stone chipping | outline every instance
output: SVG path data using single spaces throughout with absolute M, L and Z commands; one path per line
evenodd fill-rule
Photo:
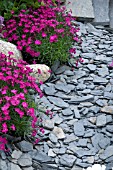
M 76 69 L 75 64 L 72 59 L 68 64 L 69 66 L 64 65 L 59 67 L 54 73 L 57 79 L 44 84 L 41 87 L 45 96 L 40 100 L 45 107 L 52 109 L 53 113 L 53 118 L 44 122 L 43 125 L 45 128 L 45 134 L 43 135 L 39 134 L 42 141 L 34 147 L 30 141 L 24 140 L 16 144 L 16 147 L 12 148 L 12 152 L 11 155 L 6 154 L 0 150 L 0 170 L 16 170 L 14 169 L 22 170 L 87 170 L 91 170 L 90 166 L 94 170 L 111 170 L 113 166 L 113 69 L 108 65 L 112 62 L 113 54 L 113 34 L 107 31 L 101 26 L 94 27 L 88 24 L 81 24 L 82 30 L 81 28 L 82 43 L 81 47 L 75 45 L 77 49 L 79 55 L 84 58 L 84 63 L 80 64 Z M 32 94 L 37 102 L 39 99 L 37 94 Z M 74 67 L 74 70 L 71 68 Z

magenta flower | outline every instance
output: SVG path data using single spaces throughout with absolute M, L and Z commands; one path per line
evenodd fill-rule
M 25 108 L 29 107 L 27 106 L 29 105 L 25 102 L 22 102 L 22 106 Z
M 2 124 L 2 131 L 3 133 L 7 133 L 8 131 L 7 125 L 6 122 Z
M 16 128 L 14 124 L 13 124 L 9 127 L 14 131 L 16 130 Z
M 41 45 L 43 43 L 39 40 L 36 40 L 35 43 L 37 45 Z
M 50 35 L 50 40 L 51 44 L 52 42 L 56 42 L 58 38 L 59 37 L 55 34 L 51 36 Z
M 43 38 L 47 37 L 47 34 L 43 32 L 42 31 L 42 36 Z

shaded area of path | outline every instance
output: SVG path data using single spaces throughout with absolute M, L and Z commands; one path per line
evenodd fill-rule
M 113 167 L 113 70 L 107 66 L 112 62 L 113 52 L 113 34 L 106 31 L 103 27 L 99 26 L 95 28 L 89 24 L 85 25 L 80 23 L 81 27 L 81 31 L 82 37 L 83 42 L 81 47 L 77 46 L 77 52 L 74 57 L 78 55 L 84 58 L 84 63 L 79 65 L 77 69 L 71 70 L 74 65 L 74 58 L 71 62 L 72 67 L 69 66 L 63 66 L 57 69 L 55 72 L 56 75 L 59 79 L 53 82 L 54 83 L 50 82 L 43 85 L 41 87 L 45 95 L 41 100 L 46 106 L 54 112 L 53 118 L 49 119 L 44 115 L 45 122 L 44 120 L 43 125 L 45 128 L 45 135 L 40 137 L 44 140 L 33 148 L 32 144 L 24 141 L 17 144 L 18 151 L 13 151 L 12 156 L 14 158 L 9 160 L 13 163 L 7 163 L 6 158 L 2 152 L 2 159 L 0 160 L 1 170 L 13 170 L 14 168 L 18 170 L 31 170 L 36 169 L 45 170 L 81 170 L 90 166 L 97 163 L 106 165 L 106 170 L 110 170 L 111 167 Z M 39 101 L 38 96 L 34 94 L 36 104 Z M 10 169 L 7 169 L 9 165 Z

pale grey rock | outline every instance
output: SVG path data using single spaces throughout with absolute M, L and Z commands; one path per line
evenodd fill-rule
M 81 116 L 77 107 L 75 107 L 74 110 L 75 118 L 80 119 L 81 117 Z
M 59 74 L 64 73 L 65 69 L 66 71 L 68 67 L 66 66 L 60 66 L 55 72 L 55 74 Z
M 56 97 L 49 96 L 46 98 L 48 98 L 50 102 L 59 107 L 64 108 L 68 108 L 69 106 L 69 104 L 65 102 L 61 99 Z
M 53 119 L 52 119 L 54 122 L 54 124 L 58 125 L 62 123 L 63 122 L 63 118 L 61 118 L 57 113 Z
M 113 121 L 112 116 L 113 115 L 106 115 L 106 121 L 107 123 L 111 123 Z
M 87 147 L 87 145 L 88 139 L 79 139 L 78 144 L 77 142 L 77 146 L 83 147 Z
M 96 126 L 99 127 L 105 126 L 106 124 L 106 115 L 102 114 L 102 115 L 97 116 Z
M 55 126 L 52 132 L 53 132 L 58 139 L 64 139 L 65 137 L 65 135 L 62 129 L 63 128 L 57 127 Z
M 84 156 L 91 156 L 95 155 L 94 150 L 90 150 L 82 149 L 78 149 L 80 150 L 76 150 L 74 153 L 78 158 L 82 158 Z
M 81 57 L 88 59 L 95 59 L 96 58 L 96 54 L 94 53 L 83 53 L 82 52 Z
M 85 131 L 85 129 L 83 125 L 83 121 L 77 121 L 79 122 L 75 122 L 74 127 L 74 134 L 79 137 L 84 135 Z
M 51 157 L 50 157 L 45 153 L 41 151 L 33 151 L 33 153 L 31 153 L 32 159 L 39 162 L 44 163 L 46 163 L 52 161 Z
M 101 108 L 101 111 L 107 114 L 109 114 L 113 115 L 113 106 L 103 106 L 105 107 Z
M 44 146 L 43 149 L 46 154 L 48 153 L 49 149 L 49 148 L 46 142 L 44 142 Z
M 65 166 L 70 167 L 72 167 L 76 159 L 76 157 L 72 155 L 64 154 L 66 155 L 61 156 L 60 159 L 60 163 Z
M 25 152 L 32 151 L 33 150 L 33 146 L 30 142 L 24 141 L 22 141 L 18 143 L 18 147 L 19 147 L 21 151 Z
M 3 170 L 8 170 L 8 168 L 6 163 L 7 162 L 1 159 L 0 160 L 0 169 Z
M 79 79 L 86 76 L 86 72 L 81 70 L 77 70 L 76 72 L 75 70 L 75 77 L 73 78 L 78 79 Z
M 23 154 L 22 155 L 18 160 L 18 164 L 23 167 L 30 166 L 32 165 L 32 160 L 31 156 L 27 153 Z
M 90 156 L 88 157 L 84 159 L 83 158 L 83 162 L 89 163 L 93 164 L 95 160 L 95 157 L 94 156 Z
M 56 91 L 54 87 L 52 86 L 48 87 L 46 87 L 45 86 L 44 91 L 46 95 L 50 95 L 50 96 L 55 94 Z
M 72 133 L 71 134 L 67 135 L 69 134 L 66 134 L 66 137 L 64 141 L 64 144 L 69 144 L 71 142 L 78 140 L 78 137 L 76 136 Z
M 53 157 L 57 156 L 56 155 L 53 151 L 53 149 L 49 149 L 48 154 L 48 156 Z
M 104 78 L 98 76 L 94 76 L 94 81 L 93 79 L 94 84 L 107 84 L 108 80 Z
M 109 1 L 107 0 L 93 0 L 94 13 L 95 17 L 93 21 L 95 23 L 103 25 L 108 25 L 110 20 L 109 17 Z
M 100 140 L 98 144 L 99 144 L 99 145 L 102 149 L 106 149 L 106 147 L 110 145 L 110 139 L 106 137 L 103 136 Z
M 73 113 L 70 108 L 66 108 L 68 109 L 62 110 L 62 114 L 65 116 L 69 116 L 73 114 Z
M 43 127 L 47 129 L 52 130 L 54 127 L 54 121 L 49 119 L 45 119 L 47 120 L 43 120 Z
M 8 170 L 22 170 L 19 166 L 13 163 L 8 163 Z M 4 168 L 4 170 L 5 170 L 5 169 Z
M 58 142 L 58 140 L 56 136 L 54 135 L 56 134 L 50 133 L 49 136 L 49 140 L 50 138 L 51 142 L 56 143 Z
M 111 133 L 113 133 L 113 125 L 107 125 L 106 128 L 107 131 Z
M 65 154 L 66 150 L 66 148 L 60 148 L 58 154 L 62 155 Z
M 112 156 L 113 156 L 113 146 L 111 145 L 107 147 L 104 152 L 100 155 L 100 159 L 104 160 Z
M 82 102 L 93 101 L 94 100 L 94 96 L 92 95 L 89 95 L 85 96 L 81 96 L 83 97 L 75 96 L 77 97 L 72 97 L 71 100 L 68 101 L 68 103 L 73 104 L 77 104 Z
M 87 65 L 87 66 L 90 71 L 95 71 L 96 69 L 96 65 L 90 64 Z
M 107 77 L 105 76 L 109 75 L 108 68 L 104 66 L 104 67 L 98 69 L 98 75 L 102 77 Z
M 69 70 L 66 70 L 64 73 L 64 75 L 71 76 L 75 75 L 74 74 L 74 72 Z
M 19 159 L 22 154 L 22 152 L 18 150 L 14 150 L 11 155 L 11 157 L 15 159 Z
M 113 99 L 113 92 L 105 92 L 104 94 L 104 98 L 111 99 Z

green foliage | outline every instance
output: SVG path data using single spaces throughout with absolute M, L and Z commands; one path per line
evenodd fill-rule
M 19 14 L 17 13 L 22 9 L 26 9 L 30 7 L 36 8 L 40 8 L 38 7 L 45 5 L 43 1 L 42 2 L 38 2 L 38 0 L 9 0 L 11 1 L 7 0 L 0 0 L 0 15 L 4 17 L 6 20 L 11 18 L 13 13 L 10 12 L 13 11 L 14 11 L 15 14 Z M 54 4 L 55 2 L 55 0 L 51 0 L 53 1 Z

